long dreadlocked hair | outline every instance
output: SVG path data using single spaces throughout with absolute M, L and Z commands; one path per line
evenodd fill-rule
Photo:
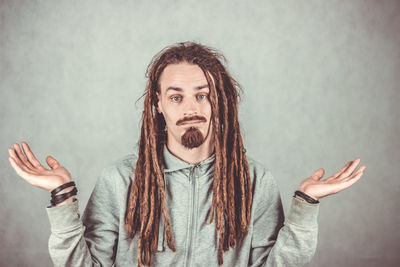
M 147 68 L 146 75 L 148 82 L 144 93 L 145 97 L 138 157 L 134 177 L 134 181 L 130 188 L 128 204 L 125 221 L 125 226 L 128 236 L 132 239 L 138 232 L 138 266 L 151 265 L 151 255 L 157 250 L 160 215 L 164 220 L 168 247 L 175 252 L 176 248 L 173 240 L 169 216 L 167 212 L 166 196 L 162 169 L 164 164 L 163 149 L 167 138 L 164 130 L 166 125 L 163 115 L 156 112 L 158 99 L 156 93 L 160 93 L 159 78 L 167 65 L 185 62 L 198 65 L 204 71 L 210 90 L 210 99 L 212 114 L 211 122 L 214 130 L 215 159 L 213 185 L 213 191 L 210 224 L 213 222 L 214 212 L 216 229 L 219 235 L 218 258 L 219 265 L 223 265 L 223 253 L 247 235 L 250 218 L 252 202 L 252 194 L 249 167 L 243 148 L 243 144 L 238 119 L 238 97 L 240 97 L 238 90 L 242 91 L 240 84 L 232 78 L 220 61 L 226 62 L 225 57 L 215 49 L 193 42 L 183 42 L 165 48 L 155 55 Z

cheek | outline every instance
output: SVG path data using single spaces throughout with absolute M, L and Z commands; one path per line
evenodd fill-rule
M 164 117 L 168 126 L 169 123 L 169 125 L 173 123 L 173 120 L 170 115 L 166 115 L 168 116 L 164 116 Z
M 174 125 L 176 125 L 176 123 L 179 119 L 179 118 L 177 110 L 168 109 L 168 107 L 163 114 L 167 124 Z
M 208 120 L 210 120 L 211 119 L 212 111 L 210 103 L 207 107 L 206 111 L 205 115 L 206 114 Z

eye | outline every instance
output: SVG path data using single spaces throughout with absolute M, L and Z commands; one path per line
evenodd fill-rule
M 171 99 L 173 102 L 179 102 L 181 98 L 180 96 L 172 96 Z
M 198 97 L 200 100 L 203 100 L 207 98 L 207 94 L 199 94 Z

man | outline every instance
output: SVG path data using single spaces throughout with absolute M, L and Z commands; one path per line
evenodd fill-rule
M 47 207 L 52 231 L 49 241 L 49 251 L 54 264 L 58 266 L 136 266 L 150 265 L 157 266 L 289 266 L 301 266 L 311 261 L 315 251 L 317 242 L 319 199 L 338 192 L 354 184 L 363 175 L 364 165 L 355 172 L 360 160 L 350 161 L 334 175 L 322 181 L 324 170 L 320 169 L 302 182 L 292 201 L 290 212 L 285 221 L 278 185 L 270 172 L 259 163 L 246 155 L 238 121 L 238 90 L 240 86 L 230 75 L 222 63 L 224 57 L 214 49 L 196 43 L 186 42 L 167 47 L 154 57 L 147 71 L 148 82 L 146 87 L 140 140 L 135 152 L 122 158 L 109 167 L 104 169 L 94 189 L 81 219 L 78 213 L 78 201 L 74 196 L 77 190 L 72 186 L 66 187 L 71 180 L 71 174 L 50 155 L 46 160 L 51 169 L 44 168 L 35 157 L 26 143 L 22 143 L 23 153 L 17 143 L 10 151 L 10 162 L 18 174 L 32 184 L 52 193 L 52 206 Z

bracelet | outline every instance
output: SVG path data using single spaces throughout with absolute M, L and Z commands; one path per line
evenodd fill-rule
M 69 187 L 71 186 L 75 186 L 75 184 L 72 180 L 71 182 L 66 183 L 56 188 L 51 191 L 51 196 L 57 195 L 56 194 L 64 189 Z
M 62 194 L 53 196 L 50 202 L 54 206 L 64 201 L 72 196 L 76 195 L 78 191 L 76 187 L 74 189 L 69 192 Z
M 296 191 L 295 192 L 295 193 L 293 197 L 298 196 L 299 196 L 305 199 L 308 203 L 315 204 L 320 203 L 318 202 L 320 201 L 316 200 L 303 192 L 302 192 L 298 190 Z
M 58 200 L 63 198 L 68 194 L 74 193 L 76 194 L 78 190 L 77 189 L 75 186 L 74 189 L 68 192 L 61 194 L 53 196 L 52 199 L 54 201 L 58 201 Z
M 72 191 L 62 194 L 54 196 L 53 197 L 51 200 L 51 204 L 54 206 L 64 201 L 72 196 L 76 195 L 78 191 L 75 187 Z

